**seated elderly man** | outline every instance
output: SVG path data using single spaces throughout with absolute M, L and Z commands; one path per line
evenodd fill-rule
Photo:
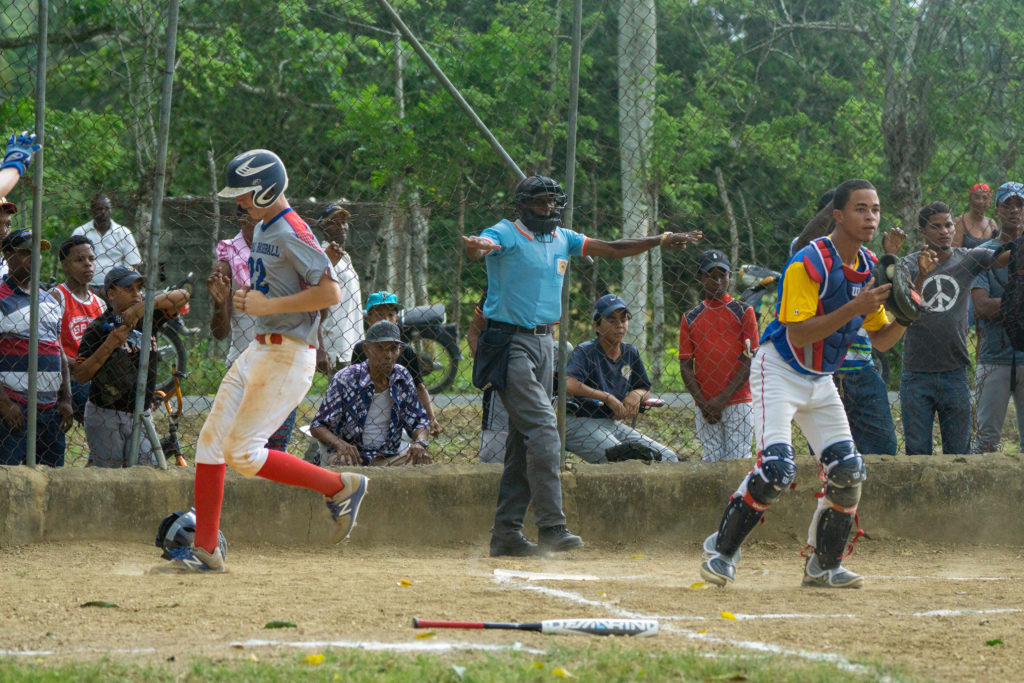
M 566 448 L 592 464 L 609 462 L 608 450 L 627 442 L 639 442 L 651 450 L 653 458 L 663 461 L 678 462 L 678 457 L 671 449 L 643 435 L 638 431 L 620 421 L 635 419 L 651 385 L 636 346 L 623 342 L 631 316 L 625 301 L 616 295 L 606 294 L 598 299 L 594 306 L 593 325 L 598 338 L 583 343 L 574 349 L 568 361 L 566 387 L 568 396 L 578 398 L 569 402 L 566 420 Z
M 418 397 L 412 377 L 406 368 L 396 364 L 401 348 L 400 329 L 391 321 L 378 321 L 367 330 L 363 346 L 367 359 L 343 369 L 333 376 L 323 401 L 310 427 L 310 434 L 320 442 L 320 463 L 325 466 L 378 465 L 392 466 L 428 464 L 432 461 L 427 453 L 429 419 Z M 402 441 L 403 432 L 411 435 L 412 443 Z

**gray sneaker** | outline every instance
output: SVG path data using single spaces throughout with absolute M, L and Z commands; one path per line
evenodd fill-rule
M 722 554 L 715 551 L 715 546 L 717 538 L 717 531 L 706 538 L 702 546 L 705 556 L 700 569 L 701 576 L 709 583 L 722 587 L 735 580 L 735 564 L 741 554 L 739 549 L 731 556 Z
M 863 577 L 840 566 L 830 569 L 821 569 L 818 564 L 816 554 L 812 554 L 805 564 L 805 571 L 802 586 L 807 587 L 834 588 L 861 588 L 863 584 Z

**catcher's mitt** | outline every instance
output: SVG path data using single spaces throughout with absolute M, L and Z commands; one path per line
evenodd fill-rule
M 606 450 L 605 455 L 609 462 L 619 462 L 629 460 L 639 460 L 648 462 L 661 460 L 659 453 L 641 441 L 625 441 Z
M 873 270 L 874 282 L 875 287 L 891 283 L 892 287 L 884 305 L 886 309 L 898 323 L 904 326 L 908 326 L 919 318 L 922 313 L 927 310 L 919 293 L 915 288 L 908 268 L 896 255 L 886 254 L 880 257 Z

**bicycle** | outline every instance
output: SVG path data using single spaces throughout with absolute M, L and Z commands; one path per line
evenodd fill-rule
M 178 423 L 183 413 L 183 398 L 180 380 L 187 376 L 187 373 L 178 370 L 177 366 L 172 366 L 170 392 L 166 392 L 161 389 L 154 391 L 154 411 L 161 403 L 168 412 L 168 434 L 159 439 L 159 448 L 167 459 L 173 456 L 175 464 L 182 467 L 189 467 L 183 455 L 178 437 Z M 151 433 L 156 433 L 154 427 Z

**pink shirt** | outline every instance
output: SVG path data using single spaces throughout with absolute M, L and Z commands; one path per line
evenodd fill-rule
M 250 255 L 250 248 L 240 231 L 233 239 L 219 241 L 216 247 L 216 256 L 219 261 L 224 261 L 229 264 L 236 286 L 248 286 L 250 282 L 248 262 Z

